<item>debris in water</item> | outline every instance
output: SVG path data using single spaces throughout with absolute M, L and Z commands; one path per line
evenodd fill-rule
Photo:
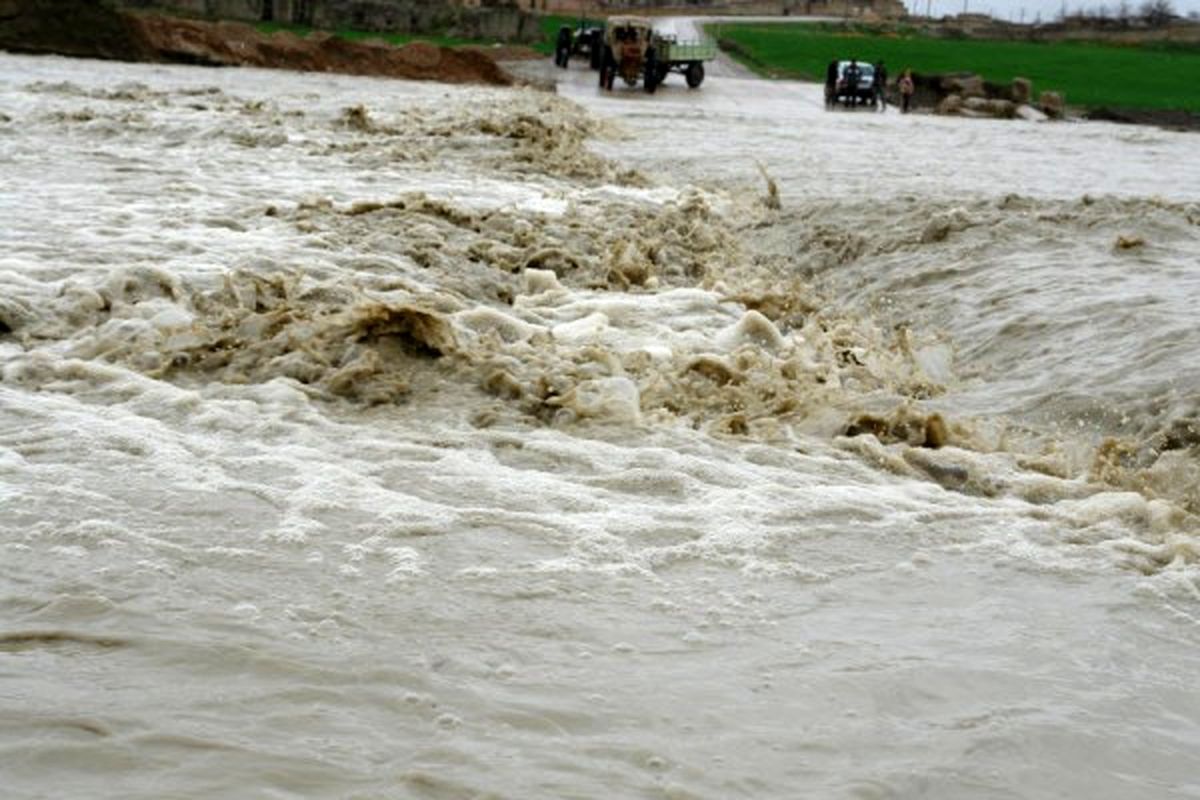
M 781 210 L 781 205 L 779 194 L 778 187 L 775 181 L 768 173 L 765 167 L 761 162 L 756 160 L 755 163 L 760 173 L 766 182 L 767 190 L 767 195 L 761 200 L 766 208 L 774 210 Z

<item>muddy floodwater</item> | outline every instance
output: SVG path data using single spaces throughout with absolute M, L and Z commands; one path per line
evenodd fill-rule
M 623 87 L 603 96 L 582 64 L 561 74 L 557 94 L 253 70 L 130 65 L 0 54 L 0 794 L 7 798 L 1200 798 L 1200 137 L 1148 128 L 824 111 L 819 87 L 713 75 L 695 92 L 673 75 L 655 96 Z

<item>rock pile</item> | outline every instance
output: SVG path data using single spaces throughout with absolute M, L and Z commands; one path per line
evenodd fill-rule
M 937 114 L 982 118 L 1041 120 L 1048 118 L 1061 118 L 1064 113 L 1064 103 L 1061 93 L 1043 91 L 1035 108 L 1032 99 L 1033 93 L 1031 80 L 1017 77 L 1008 85 L 990 83 L 974 73 L 951 73 L 946 74 L 913 75 L 915 90 L 913 101 L 914 106 L 930 108 Z

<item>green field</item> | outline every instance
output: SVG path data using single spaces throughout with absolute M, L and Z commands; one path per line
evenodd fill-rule
M 344 29 L 329 32 L 341 38 L 352 41 L 371 40 L 383 41 L 395 45 L 402 45 L 414 41 L 424 41 L 448 47 L 455 47 L 468 45 L 479 46 L 502 44 L 491 40 L 476 40 L 459 38 L 436 34 L 397 34 L 375 33 Z M 539 28 L 542 34 L 541 40 L 528 45 L 531 49 L 548 56 L 553 54 L 556 35 L 561 25 L 568 25 L 573 31 L 580 21 L 578 17 L 556 16 L 551 15 L 538 17 Z M 265 22 L 255 25 L 259 31 L 270 34 L 279 31 L 287 31 L 302 37 L 312 33 L 315 29 L 303 26 L 271 22 Z
M 1077 106 L 1200 110 L 1200 48 L 1125 47 L 1108 44 L 1073 42 L 1050 43 L 934 38 L 913 32 L 901 33 L 866 30 L 819 24 L 769 23 L 709 26 L 709 34 L 736 43 L 739 51 L 733 55 L 761 74 L 822 81 L 827 63 L 833 59 L 885 60 L 892 77 L 908 66 L 918 73 L 975 72 L 992 82 L 1005 83 L 1018 76 L 1032 79 L 1035 93 L 1044 90 L 1062 90 L 1069 104 Z
M 401 34 L 369 32 L 346 29 L 341 29 L 334 31 L 322 31 L 350 41 L 372 40 L 385 42 L 394 45 L 402 45 L 414 41 L 422 41 L 449 47 L 469 45 L 479 46 L 497 44 L 491 40 L 476 40 L 459 38 L 436 34 Z M 287 31 L 301 37 L 307 36 L 315 30 L 308 27 L 281 23 L 263 22 L 256 25 L 256 29 L 267 34 L 283 31 Z M 553 52 L 553 46 L 551 42 L 546 52 Z

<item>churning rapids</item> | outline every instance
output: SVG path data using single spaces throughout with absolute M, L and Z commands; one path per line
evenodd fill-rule
M 819 88 L 718 77 L 691 93 L 673 78 L 655 97 L 631 89 L 600 97 L 586 69 L 566 72 L 557 94 L 262 71 L 128 65 L 0 55 L 0 780 L 5 798 L 882 798 L 1200 798 L 1200 160 L 1196 136 L 1150 129 L 823 112 Z

